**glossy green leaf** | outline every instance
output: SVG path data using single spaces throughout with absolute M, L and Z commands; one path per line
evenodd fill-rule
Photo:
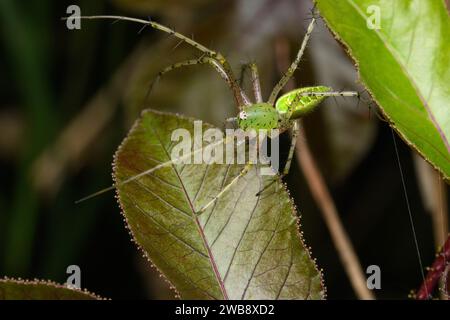
M 100 298 L 86 291 L 76 289 L 72 289 L 55 283 L 44 281 L 29 281 L 9 279 L 0 279 L 0 300 L 95 300 Z
M 365 85 L 392 125 L 403 139 L 449 179 L 450 175 L 450 104 L 450 20 L 443 1 L 403 0 L 316 0 L 317 6 L 329 27 L 339 41 L 343 43 L 358 66 L 361 80 Z M 380 12 L 380 29 L 367 27 L 377 27 L 376 22 L 377 12 Z
M 114 174 L 118 188 L 118 198 L 133 238 L 151 261 L 175 288 L 183 299 L 320 299 L 324 297 L 321 275 L 301 239 L 296 211 L 285 189 L 279 181 L 267 188 L 260 196 L 255 196 L 273 177 L 257 175 L 254 167 L 221 197 L 221 199 L 200 215 L 195 214 L 243 169 L 242 165 L 175 164 L 165 167 L 125 184 L 120 183 L 159 164 L 170 161 L 172 149 L 177 143 L 171 141 L 172 132 L 176 129 L 185 128 L 193 138 L 194 126 L 193 120 L 174 115 L 145 111 L 119 149 L 115 157 Z M 203 133 L 212 126 L 203 123 L 202 127 Z

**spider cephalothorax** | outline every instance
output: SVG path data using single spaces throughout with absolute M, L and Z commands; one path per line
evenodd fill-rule
M 239 128 L 243 130 L 256 129 L 254 130 L 262 129 L 266 129 L 268 130 L 277 128 L 279 124 L 280 115 L 275 108 L 271 105 L 267 103 L 257 103 L 249 106 L 245 106 L 242 111 L 238 114 L 237 121 Z

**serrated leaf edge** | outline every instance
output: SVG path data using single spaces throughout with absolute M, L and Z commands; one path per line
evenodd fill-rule
M 436 165 L 420 150 L 411 142 L 408 139 L 398 128 L 385 111 L 384 108 L 380 107 L 380 103 L 379 103 L 370 89 L 363 80 L 361 76 L 359 64 L 355 57 L 353 56 L 351 47 L 332 29 L 328 20 L 328 19 L 323 16 L 320 17 L 325 21 L 325 26 L 333 36 L 343 48 L 346 53 L 351 60 L 355 67 L 357 72 L 357 78 L 356 82 L 364 86 L 371 99 L 375 102 L 381 112 L 386 120 L 385 120 L 396 132 L 400 137 L 410 148 L 414 150 L 436 170 L 440 173 L 443 179 L 448 183 L 450 183 L 450 177 L 440 168 Z M 314 0 L 314 4 L 317 5 L 318 0 Z
M 75 292 L 84 294 L 91 297 L 96 300 L 110 300 L 110 299 L 102 297 L 85 289 L 78 289 L 71 287 L 49 280 L 43 280 L 35 278 L 36 279 L 31 280 L 19 278 L 11 278 L 6 276 L 0 279 L 0 283 L 10 283 L 28 285 L 42 285 L 49 286 L 54 288 L 65 289 Z
M 311 247 L 306 246 L 303 237 L 303 233 L 300 229 L 301 225 L 300 216 L 296 208 L 295 204 L 285 183 L 281 181 L 278 174 L 277 178 L 287 194 L 291 208 L 291 212 L 296 222 L 297 237 L 312 263 L 320 278 L 321 290 L 322 299 L 326 299 L 327 292 L 326 291 L 326 287 L 324 282 L 323 269 L 318 268 L 316 259 L 312 257 Z M 168 284 L 170 289 L 175 293 L 175 298 L 181 299 L 181 294 L 171 282 L 157 266 L 152 261 L 147 253 L 138 242 L 131 229 L 119 196 L 117 187 L 115 190 L 115 198 L 118 204 L 125 223 L 125 226 L 130 236 L 131 241 L 137 246 L 138 250 L 142 252 L 142 256 L 149 262 L 150 266 L 156 270 L 164 281 Z M 136 120 L 115 153 L 113 159 L 112 167 L 113 171 L 112 176 L 114 185 L 117 185 L 115 174 L 118 155 L 132 134 L 140 124 L 143 116 L 147 113 L 151 113 L 159 115 L 163 115 L 176 116 L 182 119 L 190 121 L 194 121 L 198 119 L 176 113 L 164 112 L 152 109 L 146 109 L 141 112 L 140 117 Z M 204 124 L 215 127 L 205 122 L 204 122 Z

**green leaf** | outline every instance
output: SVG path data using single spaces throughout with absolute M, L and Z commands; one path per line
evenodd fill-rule
M 114 169 L 119 201 L 133 238 L 145 254 L 175 288 L 183 299 L 320 299 L 324 297 L 321 275 L 301 239 L 296 212 L 287 192 L 279 180 L 266 189 L 260 196 L 255 196 L 267 182 L 273 181 L 273 177 L 256 175 L 256 168 L 252 169 L 200 216 L 195 213 L 212 199 L 219 191 L 241 172 L 243 165 L 176 164 L 165 167 L 125 184 L 120 183 L 161 163 L 170 162 L 172 149 L 178 143 L 171 141 L 172 132 L 176 129 L 185 128 L 193 138 L 194 126 L 193 120 L 174 115 L 147 110 L 136 123 L 116 154 Z M 203 133 L 212 126 L 202 123 Z
M 55 283 L 44 281 L 29 281 L 9 279 L 0 279 L 0 300 L 90 300 L 101 299 L 101 298 L 86 291 L 76 289 L 72 289 Z
M 316 0 L 320 13 L 338 40 L 343 43 L 359 68 L 360 78 L 393 126 L 406 143 L 413 147 L 449 180 L 450 174 L 450 105 L 450 20 L 443 1 L 403 0 L 344 0 L 340 1 L 330 0 Z M 380 29 L 369 29 L 366 22 L 374 15 L 369 6 L 378 6 L 380 10 Z

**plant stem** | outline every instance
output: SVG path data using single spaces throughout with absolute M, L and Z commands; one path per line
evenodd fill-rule
M 450 261 L 450 234 L 446 241 L 441 250 L 437 255 L 435 260 L 429 270 L 423 283 L 415 296 L 416 300 L 426 300 L 431 298 L 435 287 L 442 275 L 445 271 Z M 447 289 L 447 295 L 448 293 L 448 287 Z
M 424 206 L 426 210 L 431 216 L 433 227 L 433 231 L 435 247 L 438 248 L 445 242 L 448 234 L 448 209 L 446 187 L 440 175 L 434 168 L 415 152 L 412 152 L 415 167 L 418 180 L 418 186 L 421 193 Z
M 375 299 L 373 293 L 367 288 L 366 279 L 356 253 L 339 217 L 336 207 L 323 178 L 316 164 L 308 146 L 304 139 L 297 139 L 296 151 L 296 155 L 309 187 L 316 202 L 320 208 L 324 219 L 332 237 L 333 241 L 345 270 L 350 280 L 352 286 L 356 294 L 359 299 L 370 300 Z M 278 68 L 282 73 L 289 65 L 289 45 L 286 39 L 278 39 L 276 44 Z M 295 86 L 292 78 L 286 87 L 287 90 L 292 90 Z M 300 136 L 305 136 L 301 128 Z

